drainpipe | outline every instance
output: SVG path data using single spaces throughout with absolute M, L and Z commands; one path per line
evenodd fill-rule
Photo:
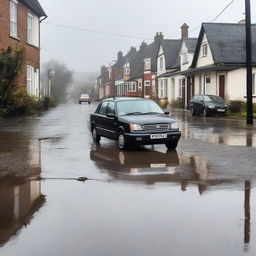
M 40 61 L 39 62 L 39 101 L 41 97 L 41 52 L 40 50 L 39 57 Z M 41 24 L 44 20 L 48 18 L 47 14 L 46 16 L 45 16 L 40 20 L 39 18 L 39 49 L 41 49 Z

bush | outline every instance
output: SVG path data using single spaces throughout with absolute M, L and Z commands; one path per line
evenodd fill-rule
M 175 99 L 171 102 L 171 106 L 174 108 L 183 108 L 183 102 L 182 98 L 177 98 L 179 99 Z
M 238 113 L 245 112 L 246 110 L 246 103 L 242 101 L 234 100 L 236 101 L 230 101 L 229 106 L 229 111 L 232 113 Z

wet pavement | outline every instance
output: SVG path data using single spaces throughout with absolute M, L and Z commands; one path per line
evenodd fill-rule
M 256 255 L 256 249 L 256 187 L 256 127 L 246 127 L 243 121 L 220 118 L 191 117 L 188 112 L 174 111 L 170 114 L 179 120 L 182 132 L 182 138 L 176 151 L 167 151 L 165 146 L 148 146 L 126 152 L 120 152 L 113 141 L 103 139 L 100 145 L 93 145 L 88 127 L 89 115 L 96 108 L 96 104 L 88 105 L 67 104 L 58 107 L 38 117 L 16 118 L 0 122 L 0 256 L 38 255 L 60 256 L 81 255 L 95 256 L 132 255 L 162 256 L 176 255 L 208 255 Z M 89 179 L 78 179 L 83 176 Z

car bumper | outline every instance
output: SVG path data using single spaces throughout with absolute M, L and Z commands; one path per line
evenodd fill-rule
M 212 109 L 211 108 L 207 108 L 207 112 L 210 114 L 225 114 L 227 111 L 227 109 L 226 109 L 218 108 L 220 109 L 216 108 Z
M 175 132 L 155 133 L 141 133 L 143 134 L 137 133 L 125 133 L 124 135 L 127 143 L 131 144 L 148 145 L 161 144 L 170 143 L 174 143 L 178 142 L 181 136 L 181 132 L 179 131 Z M 167 138 L 161 139 L 151 139 L 151 135 L 155 135 L 156 134 L 166 134 L 167 136 Z
M 79 102 L 90 102 L 90 99 L 80 99 Z

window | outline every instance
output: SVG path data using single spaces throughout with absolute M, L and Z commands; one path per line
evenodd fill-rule
M 182 98 L 182 83 L 183 79 L 179 79 L 179 88 L 178 97 L 181 98 Z
M 188 63 L 188 56 L 186 52 L 185 52 L 183 53 L 182 54 L 182 63 L 184 64 Z
M 28 27 L 27 25 L 28 31 L 27 30 L 28 35 L 27 33 L 28 39 L 28 43 L 32 44 L 33 42 L 33 16 L 29 14 L 28 15 L 28 21 L 27 23 Z
M 160 57 L 160 70 L 163 70 L 163 57 Z
M 142 82 L 139 82 L 138 87 L 138 88 L 141 92 L 142 88 Z
M 160 80 L 159 93 L 159 98 L 164 98 L 164 87 L 163 80 Z
M 207 55 L 208 50 L 208 46 L 207 43 L 204 43 L 202 47 L 202 51 L 203 57 L 206 57 Z
M 165 79 L 164 82 L 164 97 L 167 97 L 168 93 L 168 79 Z
M 150 81 L 145 81 L 144 84 L 144 86 L 150 86 Z
M 256 91 L 255 88 L 256 90 L 255 86 L 256 82 L 255 84 L 256 74 L 254 73 L 253 72 L 252 81 L 252 94 L 255 95 L 256 93 Z
M 39 20 L 37 16 L 30 13 L 28 13 L 27 20 L 27 43 L 35 46 L 39 46 Z
M 113 102 L 109 102 L 107 109 L 107 114 L 111 114 L 115 115 L 115 103 Z
M 34 69 L 33 67 L 28 65 L 27 68 L 27 91 L 29 95 L 34 95 L 33 80 Z
M 106 111 L 108 104 L 108 102 L 106 101 L 102 103 L 99 109 L 98 113 L 101 115 L 106 115 Z
M 150 71 L 151 69 L 151 59 L 145 59 L 144 62 L 144 70 L 146 71 Z
M 205 83 L 207 84 L 211 84 L 211 76 L 210 78 L 209 76 L 205 78 Z
M 17 12 L 18 2 L 13 0 L 11 1 L 10 2 L 10 35 L 17 38 Z
M 132 86 L 133 93 L 134 92 L 136 92 L 136 83 L 134 82 Z

